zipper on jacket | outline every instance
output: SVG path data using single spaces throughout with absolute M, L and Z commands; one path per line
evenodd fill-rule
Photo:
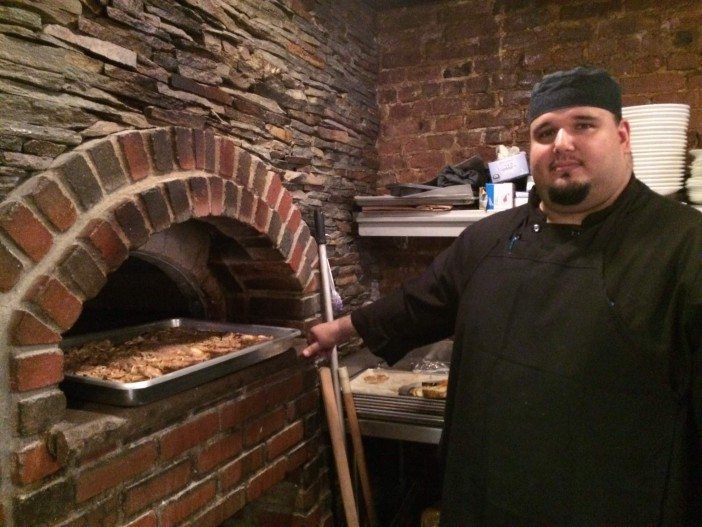
M 511 254 L 513 250 L 516 245 L 517 241 L 521 238 L 521 234 L 517 233 L 516 233 L 511 236 L 511 237 L 508 244 L 508 253 L 510 253 Z

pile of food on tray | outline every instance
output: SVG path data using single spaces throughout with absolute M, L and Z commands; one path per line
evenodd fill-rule
M 398 396 L 409 396 L 430 399 L 445 399 L 448 385 L 448 373 L 419 372 L 376 368 L 372 368 L 359 373 L 351 382 L 352 391 L 356 394 Z
M 120 344 L 115 344 L 109 340 L 91 342 L 65 351 L 65 371 L 70 374 L 120 382 L 135 382 L 151 379 L 214 358 L 232 353 L 265 341 L 271 340 L 272 336 L 231 332 L 205 331 L 186 328 L 168 328 L 147 332 Z
M 433 399 L 445 399 L 447 394 L 448 380 L 446 379 L 436 381 L 424 381 L 408 388 L 407 395 L 408 395 Z M 400 393 L 403 394 L 401 389 Z

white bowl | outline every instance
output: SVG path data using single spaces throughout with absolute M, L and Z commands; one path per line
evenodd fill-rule
M 627 106 L 622 108 L 622 112 L 628 112 L 653 111 L 662 110 L 685 111 L 689 112 L 690 108 L 689 104 L 675 103 L 656 103 L 654 104 L 650 104 Z
M 634 159 L 634 164 L 640 167 L 656 167 L 663 166 L 674 167 L 678 170 L 683 170 L 685 167 L 685 161 L 681 158 L 677 159 L 670 157 L 666 157 L 662 156 L 657 158 L 655 157 L 638 157 L 634 154 L 633 161 Z
M 683 116 L 655 115 L 657 116 L 632 116 L 626 119 L 632 124 L 642 125 L 651 124 L 672 124 L 677 125 L 681 124 L 686 125 L 689 121 L 689 117 Z

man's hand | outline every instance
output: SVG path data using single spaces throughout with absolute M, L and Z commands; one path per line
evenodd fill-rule
M 334 347 L 348 340 L 357 334 L 350 317 L 348 315 L 339 319 L 317 325 L 311 328 L 308 335 L 308 346 L 302 351 L 302 355 L 306 357 L 312 357 L 320 355 L 328 355 Z

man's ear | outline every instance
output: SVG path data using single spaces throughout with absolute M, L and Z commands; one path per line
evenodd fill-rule
M 631 139 L 630 128 L 630 124 L 626 119 L 622 119 L 618 126 L 618 133 L 620 141 L 625 148 L 625 152 L 629 153 L 631 152 L 630 137 Z

